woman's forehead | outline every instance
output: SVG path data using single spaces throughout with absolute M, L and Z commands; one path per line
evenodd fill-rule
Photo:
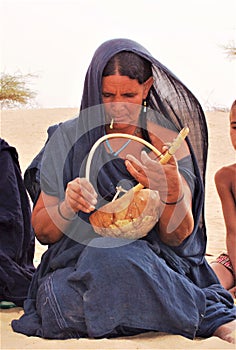
M 122 88 L 126 89 L 127 88 L 131 89 L 135 88 L 140 87 L 140 86 L 139 82 L 135 79 L 132 79 L 127 76 L 115 75 L 111 75 L 109 76 L 103 77 L 102 82 L 103 89 L 110 88 L 108 89 L 117 88 L 122 89 Z

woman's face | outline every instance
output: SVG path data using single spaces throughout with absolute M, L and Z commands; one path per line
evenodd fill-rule
M 141 84 L 135 79 L 131 79 L 126 76 L 116 75 L 107 76 L 102 78 L 102 99 L 105 106 L 106 118 L 107 118 L 106 122 L 110 123 L 113 118 L 114 128 L 121 129 L 126 126 L 131 124 L 133 125 L 137 125 L 142 104 L 143 100 L 147 97 L 148 92 L 153 82 L 153 78 L 149 78 L 145 83 Z

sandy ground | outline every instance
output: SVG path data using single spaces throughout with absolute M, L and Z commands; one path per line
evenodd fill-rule
M 134 337 L 123 338 L 108 340 L 109 339 L 94 340 L 86 339 L 59 341 L 42 339 L 34 337 L 27 337 L 13 332 L 10 326 L 11 319 L 19 318 L 23 311 L 20 307 L 7 310 L 1 310 L 0 314 L 1 326 L 1 349 L 112 349 L 213 349 L 235 349 L 235 346 L 227 343 L 215 337 L 204 339 L 189 340 L 183 337 L 157 333 L 150 333 Z M 222 166 L 235 162 L 235 153 L 231 145 L 229 135 L 229 131 L 228 112 L 206 112 L 207 121 L 209 133 L 209 146 L 208 161 L 206 183 L 206 195 L 205 214 L 208 234 L 207 257 L 209 261 L 215 257 L 220 252 L 225 249 L 225 230 L 220 201 L 217 194 L 214 183 L 214 173 Z M 41 149 L 47 137 L 46 131 L 49 126 L 74 117 L 77 113 L 77 109 L 37 109 L 33 110 L 10 110 L 1 112 L 1 137 L 17 149 L 21 166 L 22 172 L 23 173 L 34 157 Z M 35 265 L 39 263 L 41 255 L 45 248 L 36 242 Z

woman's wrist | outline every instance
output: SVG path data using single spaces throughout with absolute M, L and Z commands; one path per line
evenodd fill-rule
M 68 210 L 68 207 L 66 206 L 64 201 L 59 201 L 57 206 L 58 212 L 58 213 L 62 219 L 63 219 L 67 221 L 72 221 L 76 219 L 77 215 L 77 213 L 73 213 L 72 210 Z M 65 209 L 67 209 L 66 211 L 65 213 Z M 64 207 L 64 209 L 62 208 Z M 64 203 L 64 206 L 63 205 Z
M 176 205 L 181 202 L 184 198 L 184 191 L 181 196 L 175 201 L 165 201 L 160 198 L 160 200 L 163 204 L 168 205 Z
M 182 202 L 184 198 L 185 194 L 184 187 L 180 174 L 179 175 L 179 180 L 176 184 L 175 187 L 175 191 L 168 189 L 170 190 L 166 193 L 164 199 L 163 196 L 160 196 L 160 200 L 163 204 L 168 205 L 177 205 L 177 204 Z

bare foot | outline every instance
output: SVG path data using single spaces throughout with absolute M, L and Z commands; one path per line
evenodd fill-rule
M 216 336 L 222 339 L 223 340 L 227 341 L 227 342 L 235 344 L 235 340 L 236 334 L 235 336 L 236 330 L 236 320 L 235 320 L 228 323 L 224 324 L 217 328 L 213 335 L 214 336 Z

